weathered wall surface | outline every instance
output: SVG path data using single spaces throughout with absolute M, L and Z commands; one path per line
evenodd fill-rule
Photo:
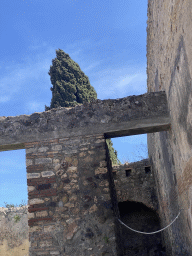
M 154 180 L 154 176 L 152 172 L 149 159 L 145 159 L 140 161 L 118 166 L 113 166 L 113 170 L 114 180 L 117 196 L 117 202 L 129 201 L 133 201 L 142 203 L 148 207 L 156 211 L 158 207 L 157 202 L 156 192 L 156 188 Z
M 136 96 L 129 96 L 124 98 L 113 100 L 97 100 L 91 103 L 86 103 L 82 105 L 71 108 L 61 108 L 53 109 L 40 113 L 35 113 L 29 116 L 27 115 L 22 115 L 14 117 L 0 117 L 0 151 L 26 148 L 24 146 L 24 142 L 30 142 L 46 140 L 47 138 L 52 139 L 67 137 L 88 135 L 103 134 L 107 137 L 115 137 L 127 135 L 141 134 L 142 133 L 166 130 L 169 128 L 170 124 L 169 112 L 167 110 L 167 101 L 165 92 L 152 93 L 154 92 Z
M 81 255 L 86 256 L 107 255 L 122 255 L 121 226 L 117 218 L 120 218 L 111 164 L 105 141 L 106 137 L 112 137 L 145 133 L 166 130 L 170 129 L 170 119 L 165 92 L 152 93 L 136 96 L 130 96 L 122 99 L 101 101 L 99 100 L 73 108 L 60 108 L 40 113 L 35 113 L 29 116 L 23 115 L 15 117 L 0 117 L 0 151 L 11 150 L 22 148 L 26 149 L 27 182 L 28 188 L 28 217 L 30 249 L 30 256 L 45 255 Z
M 169 255 L 192 255 L 192 215 L 191 211 L 192 199 L 192 140 L 192 82 L 191 78 L 192 74 L 192 49 L 191 45 L 192 39 L 192 0 L 148 0 L 148 7 L 147 49 L 147 72 L 148 78 L 147 83 L 149 92 L 165 91 L 171 118 L 171 129 L 167 131 L 150 134 L 148 134 L 148 147 L 158 190 L 159 210 L 162 222 L 162 226 L 168 225 L 177 215 L 181 209 L 181 213 L 176 222 L 163 232 Z
M 116 255 L 116 246 L 114 226 L 114 217 L 111 207 L 110 192 L 107 171 L 105 140 L 104 135 L 96 136 L 81 136 L 70 138 L 65 138 L 39 142 L 25 143 L 26 153 L 27 177 L 29 205 L 28 210 L 29 239 L 31 246 L 29 250 L 30 256 L 43 255 L 60 255 L 73 256 L 108 255 Z
M 27 148 L 27 152 L 28 178 L 33 175 L 33 179 L 28 179 L 29 205 L 25 207 L 17 208 L 0 208 L 0 228 L 3 228 L 2 222 L 6 221 L 4 229 L 9 227 L 11 233 L 18 237 L 19 233 L 19 239 L 14 238 L 7 236 L 7 232 L 0 237 L 0 253 L 11 255 L 14 254 L 9 249 L 19 251 L 18 254 L 24 256 L 29 250 L 30 246 L 24 244 L 29 242 L 29 230 L 27 216 L 29 219 L 31 237 L 35 236 L 31 233 L 42 227 L 38 223 L 46 220 L 42 217 L 52 216 L 53 210 L 58 211 L 63 218 L 63 222 L 68 215 L 75 217 L 70 213 L 73 211 L 78 211 L 80 207 L 75 209 L 75 198 L 77 199 L 78 190 L 73 191 L 74 189 L 76 174 L 72 174 L 69 169 L 65 172 L 62 168 L 59 171 L 60 164 L 60 160 L 54 158 L 54 163 L 51 169 L 51 164 L 45 166 L 45 162 L 51 161 L 49 157 L 57 156 L 60 148 L 67 150 L 68 154 L 65 160 L 69 160 L 69 167 L 72 167 L 72 161 L 76 166 L 81 161 L 90 157 L 90 152 L 94 157 L 94 144 L 97 151 L 103 143 L 101 137 L 97 138 L 95 142 L 86 138 L 87 142 L 83 141 L 83 145 L 79 149 L 80 161 L 75 160 L 75 155 L 78 155 L 77 151 L 78 147 L 73 144 L 73 139 L 69 145 L 69 139 L 62 140 L 64 144 L 59 144 L 55 141 L 45 142 L 39 148 L 38 146 Z M 152 174 L 149 158 L 144 160 L 119 166 L 109 166 L 108 172 L 113 178 L 113 182 L 115 191 L 111 191 L 110 197 L 116 200 L 112 205 L 116 211 L 116 215 L 127 225 L 146 232 L 155 231 L 160 229 L 159 225 L 156 218 L 152 213 L 141 211 L 144 216 L 131 207 L 131 211 L 127 214 L 121 215 L 121 208 L 119 217 L 117 212 L 118 210 L 117 203 L 131 201 L 140 202 L 151 209 L 157 211 L 157 199 L 155 193 L 155 186 L 153 172 Z M 126 255 L 133 254 L 137 250 L 148 256 L 147 249 L 154 251 L 157 246 L 157 241 L 161 242 L 161 233 L 149 237 L 145 235 L 142 236 L 137 233 L 131 231 L 118 222 L 114 223 L 108 219 L 112 220 L 111 209 L 111 203 L 108 201 L 103 201 L 103 210 L 100 205 L 97 218 L 93 217 L 91 225 L 92 229 L 92 238 L 90 232 L 90 240 L 95 240 L 95 236 L 97 237 L 94 245 L 97 251 L 99 246 L 104 250 L 99 250 L 99 255 L 109 255 L 110 252 L 106 246 L 105 240 L 100 238 L 109 237 L 109 243 L 114 242 L 115 238 L 122 237 L 115 243 L 124 241 L 122 247 Z M 105 188 L 103 190 L 97 187 L 97 192 L 101 192 L 100 199 L 104 200 L 102 192 L 109 192 L 110 184 L 108 185 L 107 173 L 94 175 L 98 182 L 93 185 Z M 49 183 L 45 180 L 45 170 L 47 170 L 47 174 L 51 174 L 49 169 L 56 171 L 56 175 L 62 173 L 61 179 L 64 185 L 60 184 L 57 197 L 51 187 L 58 188 L 58 183 L 53 183 L 49 178 Z M 82 234 L 86 230 L 78 225 L 78 229 L 69 229 L 69 234 L 64 233 L 62 238 L 74 235 L 81 228 L 81 235 L 75 235 L 83 245 L 84 236 Z M 31 253 L 35 251 L 41 255 L 42 249 L 38 246 L 45 240 L 39 240 L 32 243 Z M 49 251 L 46 247 L 46 253 L 56 253 L 62 255 L 62 250 L 67 246 L 66 242 L 63 248 L 56 247 L 54 252 L 53 244 Z M 53 228 L 55 233 L 60 231 L 57 228 L 56 223 L 48 224 L 44 223 L 44 229 Z M 93 191 L 87 190 L 82 191 L 88 202 L 90 192 L 94 194 L 94 188 Z M 91 143 L 91 152 L 86 150 L 87 143 Z M 33 161 L 39 161 L 44 162 L 44 166 L 35 164 Z M 107 165 L 104 160 L 98 165 L 103 168 Z M 14 217 L 18 215 L 21 219 L 16 224 Z M 37 204 L 39 198 L 44 200 L 45 204 Z M 83 184 L 85 185 L 88 180 L 93 182 L 93 178 L 88 177 Z M 116 225 L 116 231 L 110 230 L 110 226 Z M 74 240 L 75 244 L 71 245 L 71 250 L 75 247 L 78 241 Z M 76 138 L 75 143 L 82 142 L 82 139 Z M 98 231 L 100 224 L 104 224 L 104 227 Z M 106 225 L 110 225 L 107 228 L 109 234 L 105 232 Z M 3 246 L 7 240 L 8 249 Z M 90 253 L 94 253 L 95 249 L 91 247 Z M 99 234 L 101 244 L 97 243 L 98 237 Z M 85 214 L 85 220 L 88 226 L 90 219 L 87 221 Z M 122 210 L 127 211 L 126 206 Z M 73 242 L 72 238 L 67 241 Z M 81 247 L 80 252 L 84 253 Z M 124 255 L 119 252 L 117 255 Z M 60 192 L 64 192 L 61 197 Z M 104 197 L 108 198 L 108 193 Z M 36 211 L 34 208 L 36 202 Z M 40 174 L 44 178 L 40 178 Z M 31 186 L 32 182 L 35 185 Z M 117 234 L 121 231 L 122 234 Z M 59 202 L 59 195 L 61 200 Z M 39 153 L 38 157 L 35 156 Z
M 29 246 L 28 225 L 28 218 L 27 214 L 28 210 L 28 206 L 22 206 L 24 207 L 11 208 L 13 207 L 9 208 L 0 207 L 0 255 L 13 256 L 11 255 L 17 256 L 15 255 L 25 256 L 29 255 Z

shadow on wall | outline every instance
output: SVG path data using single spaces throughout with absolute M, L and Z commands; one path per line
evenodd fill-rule
M 154 232 L 160 229 L 160 219 L 157 213 L 153 210 L 141 203 L 135 202 L 128 201 L 124 202 L 119 202 L 118 205 L 120 213 L 121 221 L 132 229 L 143 232 Z M 122 235 L 125 255 L 139 256 L 140 255 L 144 256 L 153 255 L 166 255 L 165 250 L 162 245 L 161 231 L 160 233 L 148 235 L 135 232 L 122 225 Z

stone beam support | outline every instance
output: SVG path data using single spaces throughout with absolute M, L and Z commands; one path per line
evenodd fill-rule
M 129 96 L 124 98 L 112 100 L 98 100 L 71 108 L 62 108 L 52 109 L 48 111 L 38 113 L 34 113 L 31 115 L 23 115 L 12 117 L 0 117 L 0 151 L 20 149 L 24 148 L 24 143 L 38 141 L 54 139 L 66 137 L 103 134 L 108 138 L 155 132 L 168 130 L 170 127 L 170 120 L 167 105 L 167 101 L 165 92 L 154 92 L 136 96 Z

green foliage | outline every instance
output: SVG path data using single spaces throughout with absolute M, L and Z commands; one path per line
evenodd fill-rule
M 50 107 L 45 106 L 45 111 L 49 110 L 53 108 L 62 107 L 73 107 L 79 104 L 86 102 L 90 102 L 97 98 L 97 94 L 94 88 L 90 84 L 89 79 L 80 68 L 78 64 L 71 59 L 69 55 L 64 52 L 64 51 L 60 49 L 56 51 L 56 58 L 52 60 L 52 64 L 48 73 L 50 75 L 50 79 L 53 86 L 49 89 L 52 91 L 52 98 Z M 107 141 L 112 162 L 113 165 L 117 164 L 121 164 L 117 157 L 117 153 L 112 146 L 113 145 L 111 139 L 108 139 Z
M 69 55 L 64 52 L 64 51 L 60 49 L 56 51 L 56 58 L 52 60 L 52 64 L 48 73 L 50 75 L 50 79 L 53 86 L 49 89 L 52 91 L 52 98 L 50 107 L 45 106 L 45 111 L 53 108 L 62 107 L 73 107 L 79 104 L 86 102 L 90 102 L 97 98 L 97 94 L 93 87 L 90 84 L 89 78 L 82 72 L 78 64 L 71 59 Z
M 19 206 L 12 204 L 6 204 L 8 203 L 4 202 L 6 208 L 9 208 L 20 207 L 28 205 L 25 203 L 24 202 L 22 199 L 22 204 L 19 205 Z
M 105 243 L 109 243 L 109 237 L 105 236 L 103 238 L 105 241 Z
M 9 209 L 9 208 L 20 207 L 28 205 L 27 204 L 26 205 L 22 199 L 22 204 L 19 205 L 19 206 L 12 204 L 8 204 L 5 202 L 4 201 L 5 207 Z M 20 221 L 21 218 L 19 217 L 21 216 L 15 215 L 14 218 L 16 224 L 19 220 Z M 23 212 L 24 213 L 28 212 L 27 211 L 27 210 Z
M 109 151 L 110 158 L 112 162 L 112 165 L 120 165 L 121 163 L 119 159 L 117 157 L 117 152 L 118 151 L 114 150 L 112 141 L 110 140 L 112 139 L 106 139 L 106 141 Z
M 20 216 L 16 215 L 14 216 L 15 222 L 16 224 L 19 220 L 20 222 Z

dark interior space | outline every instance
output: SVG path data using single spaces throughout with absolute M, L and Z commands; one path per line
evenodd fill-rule
M 118 205 L 120 213 L 121 221 L 131 228 L 138 231 L 145 232 L 153 232 L 157 231 L 161 229 L 160 224 L 160 220 L 157 213 L 155 211 L 141 203 L 137 202 L 125 201 L 127 202 L 119 202 Z M 167 256 L 165 249 L 162 245 L 161 232 L 154 234 L 141 234 L 136 232 L 129 229 L 122 224 L 122 236 L 124 247 L 124 255 L 139 256 L 154 256 L 152 255 L 159 256 Z
M 145 173 L 150 173 L 151 171 L 151 170 L 150 166 L 146 166 L 145 169 Z
M 124 171 L 126 171 L 126 177 L 129 177 L 131 175 L 131 171 L 133 170 L 129 169 Z

